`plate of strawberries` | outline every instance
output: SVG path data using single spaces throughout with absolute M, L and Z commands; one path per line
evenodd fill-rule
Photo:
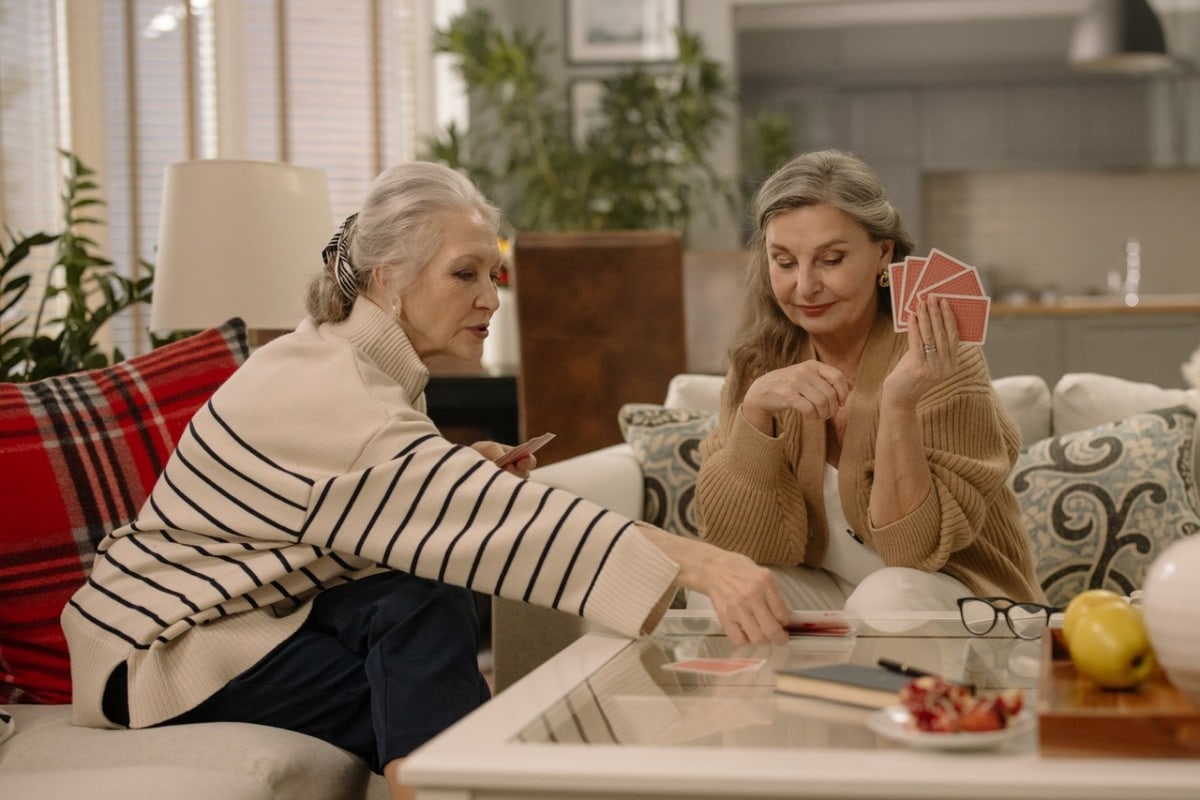
M 1022 690 L 1013 688 L 994 692 L 981 692 L 968 685 L 950 682 L 935 676 L 923 676 L 913 680 L 899 692 L 900 703 L 872 713 L 867 719 L 867 726 L 879 735 L 911 746 L 939 749 L 983 749 L 997 747 L 1023 736 L 1035 728 L 1036 716 L 1025 706 Z

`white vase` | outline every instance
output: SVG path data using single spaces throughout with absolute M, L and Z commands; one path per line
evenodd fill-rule
M 1151 641 L 1157 658 L 1168 678 L 1181 691 L 1200 707 L 1200 533 L 1175 542 L 1165 549 L 1155 560 L 1147 573 L 1143 589 L 1142 607 Z
M 520 361 L 517 311 L 514 290 L 509 287 L 500 287 L 498 291 L 500 298 L 500 306 L 490 319 L 488 335 L 484 342 L 483 354 L 481 360 L 484 366 L 495 371 L 517 371 Z

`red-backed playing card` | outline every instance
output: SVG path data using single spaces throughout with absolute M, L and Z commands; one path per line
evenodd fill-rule
M 682 672 L 712 675 L 728 675 L 760 668 L 766 661 L 762 658 L 717 658 L 694 658 L 662 665 L 664 669 Z
M 985 341 L 990 311 L 990 297 L 951 295 L 942 295 L 936 292 L 929 295 L 929 301 L 932 302 L 936 299 L 947 299 L 955 317 L 961 343 L 982 345 Z
M 983 288 L 977 272 L 973 267 L 968 267 L 966 271 L 961 272 L 941 282 L 921 290 L 920 297 L 927 297 L 933 293 L 949 296 L 984 296 Z
M 901 296 L 903 287 L 906 268 L 905 262 L 898 262 L 887 265 L 888 271 L 893 325 L 895 332 L 901 332 L 907 328 L 900 327 Z
M 910 315 L 915 312 L 917 302 L 923 297 L 923 291 L 952 277 L 964 271 L 971 269 L 968 265 L 935 248 L 930 253 L 921 272 L 908 296 L 906 303 L 904 307 Z
M 924 268 L 926 261 L 924 257 L 908 256 L 905 260 L 904 285 L 899 299 L 900 303 L 900 330 L 905 332 L 908 328 L 908 302 L 916 283 L 917 279 Z

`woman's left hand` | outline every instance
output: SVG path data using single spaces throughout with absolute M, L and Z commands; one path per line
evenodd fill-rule
M 492 441 L 481 441 L 473 444 L 472 448 L 489 460 L 494 462 L 513 448 L 511 446 Z M 535 468 L 537 463 L 536 458 L 532 453 L 519 458 L 515 461 L 504 466 L 503 469 L 523 479 L 528 479 L 531 470 Z
M 925 299 L 918 303 L 908 330 L 908 350 L 885 380 L 883 399 L 913 408 L 925 393 L 955 373 L 959 343 L 959 335 L 953 311 L 947 301 L 935 299 L 931 302 Z

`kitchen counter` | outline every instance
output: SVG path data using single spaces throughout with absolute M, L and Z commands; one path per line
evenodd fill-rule
M 1122 295 L 1065 295 L 1056 303 L 1033 302 L 1020 304 L 993 302 L 990 313 L 994 316 L 1076 316 L 1115 313 L 1124 314 L 1171 313 L 1200 313 L 1200 294 L 1148 294 L 1140 296 L 1137 305 L 1127 306 Z

